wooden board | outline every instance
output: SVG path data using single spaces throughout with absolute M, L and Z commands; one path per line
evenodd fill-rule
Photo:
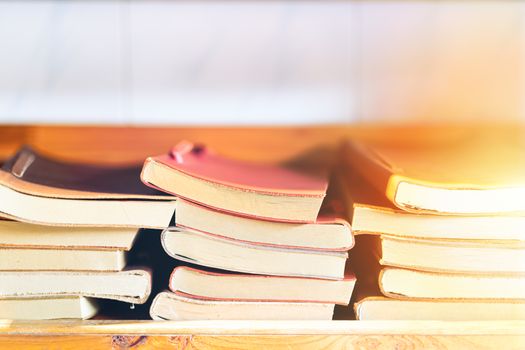
M 224 321 L 161 322 L 147 321 L 122 322 L 114 321 L 70 321 L 20 322 L 0 321 L 0 349 L 40 349 L 44 348 L 63 349 L 76 349 L 80 346 L 92 349 L 114 348 L 123 349 L 167 348 L 172 349 L 207 349 L 211 348 L 228 349 L 322 349 L 329 348 L 356 349 L 525 349 L 525 321 L 471 322 L 401 321 Z

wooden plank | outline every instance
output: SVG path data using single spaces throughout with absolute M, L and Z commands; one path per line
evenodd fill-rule
M 197 321 L 175 322 L 133 321 L 66 321 L 24 322 L 2 321 L 0 329 L 0 349 L 75 349 L 79 347 L 94 349 L 143 349 L 147 348 L 170 349 L 332 349 L 497 349 L 504 345 L 505 349 L 525 349 L 525 321 L 462 322 L 416 321 L 240 321 Z
M 108 335 L 115 334 L 138 335 L 146 334 L 157 335 L 192 335 L 196 334 L 205 335 L 304 335 L 308 334 L 333 335 L 373 335 L 377 334 L 390 335 L 496 335 L 500 336 L 513 335 L 525 335 L 525 321 L 470 321 L 466 322 L 436 321 L 219 321 L 92 321 L 59 321 L 18 321 L 0 320 L 0 335 Z
M 88 348 L 92 350 L 101 349 L 233 349 L 299 349 L 303 350 L 316 349 L 371 349 L 378 350 L 403 349 L 407 350 L 416 349 L 438 349 L 443 350 L 470 349 L 474 350 L 489 349 L 521 349 L 525 348 L 525 336 L 493 336 L 489 335 L 467 336 L 454 336 L 396 335 L 314 335 L 292 336 L 202 336 L 196 335 L 152 336 L 148 335 L 140 336 L 125 336 L 116 335 L 112 336 L 34 336 L 30 337 L 18 336 L 0 337 L 0 349 L 71 349 Z
M 39 350 L 45 349 L 47 350 L 56 349 L 65 350 L 88 349 L 92 350 L 103 349 L 126 349 L 126 347 L 121 347 L 113 343 L 113 337 L 109 336 L 24 336 L 0 336 L 0 349 L 5 350 L 32 349 Z

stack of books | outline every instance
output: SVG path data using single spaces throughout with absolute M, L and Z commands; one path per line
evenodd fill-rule
M 458 129 L 446 133 L 399 135 L 378 135 L 379 139 L 347 143 L 344 149 L 345 165 L 343 191 L 352 207 L 352 226 L 355 234 L 377 235 L 379 240 L 358 237 L 362 258 L 359 276 L 364 276 L 355 310 L 357 318 L 362 320 L 383 319 L 496 320 L 525 319 L 525 134 L 522 129 L 504 129 L 468 131 Z M 376 275 L 375 286 L 370 286 L 365 282 Z M 378 275 L 373 272 L 373 266 L 379 266 Z M 367 258 L 373 262 L 364 264 Z
M 350 227 L 347 222 L 330 213 L 319 214 L 327 189 L 327 177 L 271 165 L 258 165 L 224 158 L 205 148 L 183 141 L 168 154 L 146 159 L 142 172 L 142 181 L 149 186 L 164 191 L 177 197 L 176 205 L 175 226 L 164 231 L 161 237 L 163 247 L 170 256 L 185 263 L 175 268 L 168 282 L 169 291 L 159 293 L 152 303 L 150 314 L 153 319 L 185 320 L 198 319 L 332 319 L 335 304 L 348 305 L 355 282 L 354 275 L 345 269 L 349 250 L 354 243 Z
M 0 245 L 0 318 L 21 319 L 90 318 L 97 313 L 96 298 L 111 299 L 133 304 L 142 304 L 149 298 L 151 287 L 151 275 L 149 269 L 129 267 L 126 261 L 127 252 L 132 248 L 140 228 L 147 227 L 161 229 L 168 227 L 175 209 L 175 203 L 172 198 L 143 185 L 139 178 L 141 167 L 104 167 L 60 162 L 43 156 L 29 148 L 22 148 L 0 169 Z

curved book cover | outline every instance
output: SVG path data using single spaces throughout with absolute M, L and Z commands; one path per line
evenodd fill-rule
M 38 224 L 64 226 L 132 227 L 137 228 L 164 228 L 169 225 L 175 209 L 175 198 L 145 186 L 140 181 L 140 166 L 124 167 L 112 167 L 62 162 L 45 157 L 25 146 L 16 155 L 6 162 L 0 172 L 0 211 L 2 217 Z
M 225 158 L 202 146 L 197 146 L 187 142 L 181 142 L 175 146 L 169 154 L 146 158 L 141 175 L 142 181 L 147 185 L 188 200 L 220 210 L 247 216 L 276 221 L 315 222 L 329 183 L 325 176 L 308 174 L 281 166 L 258 164 Z
M 405 211 L 455 215 L 485 215 L 492 214 L 525 213 L 525 127 L 521 125 L 470 128 L 456 128 L 440 129 L 430 128 L 410 129 L 394 134 L 379 133 L 364 141 L 347 141 L 344 153 L 345 161 L 353 171 L 359 172 L 394 204 Z

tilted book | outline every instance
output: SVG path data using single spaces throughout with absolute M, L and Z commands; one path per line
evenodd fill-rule
M 454 128 L 437 132 L 433 129 L 422 129 L 404 133 L 378 133 L 366 139 L 347 141 L 344 153 L 344 162 L 368 180 L 396 206 L 408 212 L 458 215 L 521 214 L 525 213 L 525 127 L 510 127 L 476 128 L 465 129 Z
M 6 162 L 0 171 L 0 215 L 16 220 L 49 225 L 117 227 L 152 228 L 164 228 L 169 225 L 175 209 L 175 202 L 173 197 L 147 187 L 140 182 L 140 166 L 120 167 L 100 166 L 63 162 L 45 157 L 25 146 L 19 152 Z
M 306 222 L 315 222 L 328 187 L 327 177 L 318 171 L 315 175 L 282 166 L 253 163 L 226 158 L 216 154 L 208 148 L 187 142 L 181 142 L 174 147 L 169 154 L 146 158 L 141 175 L 142 181 L 147 185 L 193 202 L 223 211 L 255 218 L 277 221 Z
M 336 173 L 333 184 L 338 190 L 340 196 L 346 208 L 346 217 L 351 220 L 352 231 L 354 235 L 373 234 L 409 238 L 432 239 L 471 240 L 480 242 L 485 240 L 494 241 L 512 241 L 517 242 L 525 240 L 525 215 L 440 215 L 408 212 L 397 208 L 362 175 L 350 167 L 342 166 Z

